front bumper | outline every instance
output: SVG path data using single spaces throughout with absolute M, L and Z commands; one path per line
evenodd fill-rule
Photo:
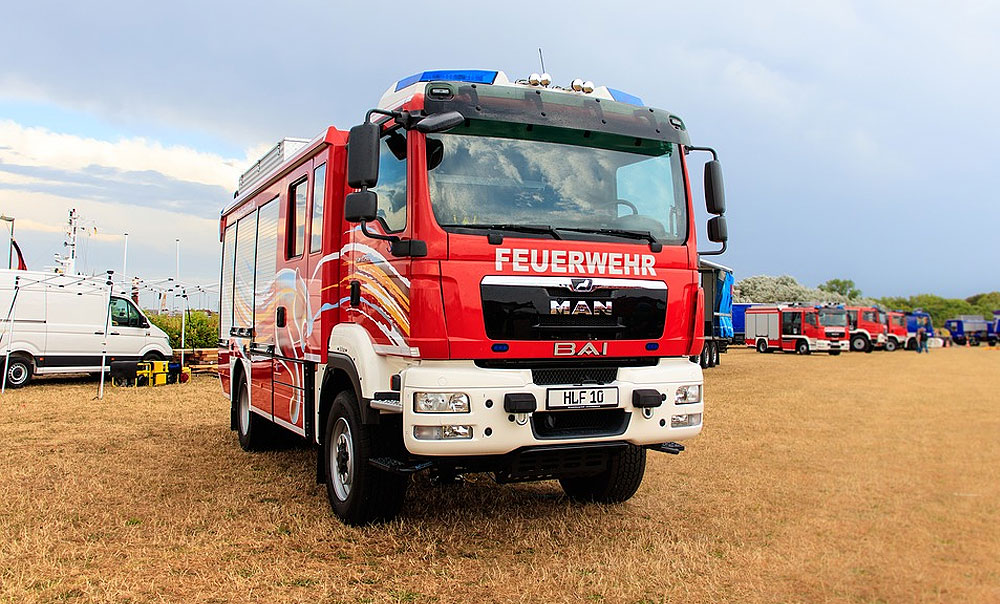
M 624 441 L 637 445 L 655 444 L 692 438 L 701 432 L 702 421 L 693 426 L 672 427 L 672 415 L 703 414 L 704 389 L 699 403 L 675 404 L 675 396 L 678 386 L 692 384 L 703 385 L 701 367 L 685 358 L 660 359 L 658 365 L 646 367 L 620 367 L 615 381 L 594 388 L 618 388 L 618 405 L 611 408 L 579 410 L 546 410 L 547 390 L 554 388 L 573 388 L 574 384 L 554 385 L 533 384 L 531 369 L 488 369 L 479 367 L 472 361 L 425 361 L 402 371 L 401 394 L 404 445 L 411 454 L 435 456 L 501 455 L 527 446 Z M 616 416 L 623 419 L 624 429 L 616 434 L 565 437 L 546 436 L 535 430 L 535 419 L 549 415 L 573 413 L 579 418 Z M 416 413 L 413 409 L 414 392 L 463 392 L 470 398 L 470 411 L 466 413 Z M 422 440 L 414 436 L 414 426 L 444 426 L 448 425 L 471 426 L 472 437 L 467 439 Z M 533 395 L 536 402 L 535 413 L 511 414 L 504 410 L 505 394 L 524 393 Z M 655 390 L 667 396 L 660 406 L 645 410 L 632 406 L 633 390 Z
M 822 339 L 810 339 L 810 350 L 822 352 L 823 351 L 838 350 L 845 351 L 849 350 L 849 341 L 845 340 L 834 341 Z

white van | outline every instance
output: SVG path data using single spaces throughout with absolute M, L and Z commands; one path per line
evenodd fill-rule
M 0 372 L 4 364 L 9 345 L 11 353 L 6 375 L 6 387 L 17 387 L 25 384 L 35 375 L 100 371 L 105 328 L 108 317 L 108 287 L 101 278 L 57 275 L 51 273 L 0 269 Z M 171 358 L 172 354 L 167 334 L 150 322 L 130 299 L 113 295 L 110 300 L 110 326 L 108 331 L 106 367 L 113 361 L 128 360 L 162 360 Z M 13 303 L 13 320 L 9 322 Z M 15 300 L 15 279 L 18 286 Z

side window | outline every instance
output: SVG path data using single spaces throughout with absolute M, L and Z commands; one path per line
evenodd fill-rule
M 851 329 L 855 329 L 857 325 L 857 311 L 849 310 L 848 313 L 848 317 L 849 325 Z
M 404 230 L 407 220 L 406 197 L 406 137 L 398 131 L 382 139 L 380 147 L 379 178 L 377 186 L 373 190 L 378 194 L 378 217 L 387 232 L 398 232 Z
M 311 235 L 310 252 L 320 252 L 322 248 L 324 207 L 325 199 L 325 177 L 326 165 L 322 164 L 314 170 L 313 189 L 313 200 L 311 220 Z
M 818 327 L 818 321 L 816 313 L 808 313 L 806 316 L 806 323 L 815 327 Z
M 305 226 L 308 185 L 308 180 L 304 179 L 290 186 L 288 201 L 288 209 L 286 235 L 286 256 L 289 258 L 301 256 L 304 250 L 305 240 Z
M 128 327 L 130 322 L 130 306 L 126 299 L 114 297 L 111 301 L 110 306 L 111 324 L 115 327 Z

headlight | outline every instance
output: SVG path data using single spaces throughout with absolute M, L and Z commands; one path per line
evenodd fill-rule
M 414 397 L 413 408 L 415 413 L 468 413 L 470 410 L 469 396 L 463 393 L 451 392 L 415 392 Z
M 690 385 L 683 385 L 678 388 L 676 392 L 675 401 L 676 404 L 688 404 L 701 402 L 701 384 L 692 384 Z

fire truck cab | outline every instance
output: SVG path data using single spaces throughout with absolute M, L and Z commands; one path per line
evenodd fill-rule
M 230 424 L 246 451 L 268 448 L 275 429 L 300 436 L 318 448 L 317 480 L 325 483 L 333 511 L 346 523 L 362 524 L 391 518 L 402 509 L 409 476 L 426 468 L 446 478 L 466 472 L 492 472 L 500 482 L 558 479 L 568 496 L 587 501 L 618 502 L 633 496 L 643 477 L 647 449 L 677 454 L 701 430 L 704 405 L 702 369 L 687 359 L 702 351 L 704 296 L 699 284 L 698 257 L 723 253 L 727 238 L 721 168 L 712 149 L 692 146 L 683 120 L 624 92 L 578 80 L 564 88 L 551 86 L 547 75 L 512 81 L 499 71 L 424 71 L 394 83 L 360 124 L 347 132 L 331 127 L 313 139 L 285 139 L 241 177 L 235 200 L 223 211 L 219 379 L 231 405 Z M 711 152 L 704 172 L 709 236 L 721 249 L 698 250 L 687 162 L 692 151 Z
M 898 311 L 887 311 L 883 315 L 886 327 L 886 340 L 885 347 L 887 351 L 894 351 L 900 349 L 905 348 L 908 338 L 908 333 L 905 313 Z
M 850 327 L 850 340 L 852 352 L 870 352 L 876 348 L 885 348 L 887 339 L 887 327 L 882 317 L 883 311 L 875 307 L 847 306 L 846 310 Z
M 848 349 L 848 343 L 846 327 L 846 315 L 843 309 L 831 307 L 810 305 L 780 305 L 776 306 L 753 306 L 746 309 L 745 316 L 745 341 L 747 346 L 754 347 L 760 354 L 777 350 L 807 354 L 816 351 L 837 355 Z

